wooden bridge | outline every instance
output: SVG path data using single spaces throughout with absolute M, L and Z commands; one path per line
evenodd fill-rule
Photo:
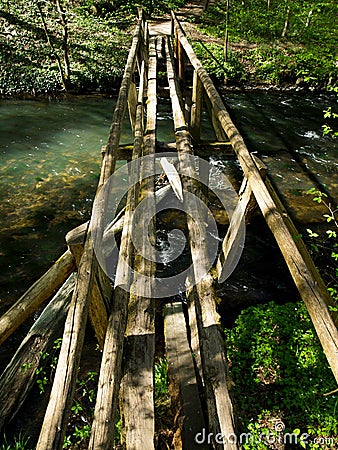
M 277 242 L 300 294 L 305 303 L 335 377 L 338 382 L 338 332 L 328 308 L 332 301 L 301 239 L 293 239 L 298 233 L 268 179 L 266 167 L 249 152 L 240 134 L 233 123 L 213 83 L 197 58 L 175 13 L 169 23 L 149 25 L 140 13 L 125 69 L 107 144 L 102 150 L 103 160 L 97 192 L 101 204 L 93 212 L 90 222 L 70 232 L 66 237 L 68 250 L 14 305 L 0 320 L 0 342 L 4 341 L 44 302 L 54 295 L 16 353 L 0 379 L 2 398 L 0 421 L 2 428 L 17 413 L 32 386 L 42 355 L 51 348 L 56 338 L 64 334 L 50 397 L 37 446 L 38 450 L 62 449 L 72 403 L 88 317 L 92 323 L 102 355 L 94 418 L 91 426 L 90 449 L 107 449 L 113 446 L 114 428 L 118 406 L 122 415 L 124 443 L 127 449 L 154 449 L 155 418 L 154 398 L 155 315 L 164 313 L 166 352 L 169 364 L 169 373 L 176 392 L 178 430 L 175 435 L 175 449 L 216 448 L 237 449 L 235 413 L 228 389 L 227 362 L 217 309 L 217 298 L 214 283 L 214 273 L 221 279 L 238 236 L 240 225 L 252 212 L 254 205 L 258 206 Z M 166 158 L 161 162 L 171 186 L 179 191 L 181 186 L 187 223 L 192 270 L 186 282 L 185 302 L 158 301 L 155 294 L 156 260 L 154 246 L 145 246 L 138 252 L 132 241 L 133 216 L 142 199 L 147 198 L 147 215 L 154 218 L 159 195 L 153 177 L 155 163 L 167 149 L 176 152 L 178 170 Z M 214 271 L 209 271 L 205 216 L 197 199 L 207 203 L 206 192 L 199 180 L 192 158 L 203 147 L 200 134 L 203 104 L 207 106 L 218 141 L 211 149 L 238 159 L 244 175 L 237 201 L 219 254 L 213 263 Z M 109 202 L 108 193 L 103 188 L 114 172 L 117 159 L 136 161 L 142 157 L 147 161 L 129 176 L 134 182 L 128 190 L 125 209 L 106 227 L 103 216 Z M 176 143 L 158 145 L 156 134 L 158 75 L 159 68 L 167 74 L 166 90 L 170 92 Z M 119 232 L 121 236 L 119 257 L 113 284 L 98 262 L 93 242 L 110 233 L 114 235 Z M 130 147 L 120 145 L 121 128 L 128 109 L 134 135 L 134 144 Z M 148 231 L 149 242 L 156 242 L 156 223 L 152 219 Z M 201 443 L 194 438 L 205 429 L 210 442 Z M 207 176 L 200 169 L 199 178 Z M 97 237 L 97 230 L 103 230 L 101 236 Z

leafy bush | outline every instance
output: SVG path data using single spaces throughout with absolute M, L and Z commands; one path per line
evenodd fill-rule
M 335 83 L 338 78 L 338 69 L 332 57 L 325 52 L 314 52 L 306 50 L 301 50 L 295 53 L 295 62 L 297 69 L 297 75 L 304 78 L 304 80 L 311 85 L 318 85 L 323 84 L 323 80 L 326 80 L 329 75 L 330 79 L 330 83 Z
M 0 56 L 0 95 L 38 94 L 57 93 L 63 89 L 57 58 L 63 63 L 63 31 L 57 11 L 54 3 L 49 1 L 41 3 L 50 41 L 54 49 L 48 44 L 46 34 L 36 1 L 28 4 L 20 0 L 16 2 L 0 0 L 0 23 L 4 29 L 3 50 Z M 118 78 L 122 76 L 125 62 L 129 48 L 135 17 L 124 13 L 123 19 L 119 14 L 98 14 L 93 9 L 95 2 L 87 1 L 81 5 L 77 2 L 64 3 L 66 10 L 68 30 L 68 43 L 70 67 L 70 89 L 74 91 L 110 91 Z M 125 31 L 126 26 L 130 28 L 130 32 Z
M 226 78 L 230 81 L 235 82 L 239 82 L 244 80 L 244 68 L 234 52 L 230 52 L 226 63 L 224 60 L 224 50 L 223 46 L 211 43 L 194 42 L 194 49 L 196 54 L 210 75 L 222 81 Z
M 250 433 L 257 429 L 257 435 L 267 429 L 273 434 L 277 431 L 276 421 L 285 425 L 285 432 L 291 433 L 297 430 L 310 435 L 312 440 L 319 437 L 336 438 L 338 431 L 338 420 L 336 414 L 338 406 L 338 395 L 333 392 L 336 388 L 336 384 L 303 302 L 291 303 L 280 305 L 271 302 L 266 304 L 248 308 L 242 312 L 235 322 L 234 328 L 225 330 L 228 357 L 230 362 L 230 372 L 233 382 L 233 392 L 239 415 L 242 419 L 241 432 Z M 242 448 L 255 450 L 258 448 L 256 442 Z M 259 448 L 263 449 L 270 448 L 267 443 L 261 442 Z M 311 448 L 319 448 L 313 443 Z
M 242 58 L 250 62 L 250 44 L 255 43 L 262 58 L 261 63 L 253 65 L 245 64 L 249 73 L 255 73 L 255 80 L 277 84 L 285 82 L 295 83 L 298 78 L 302 78 L 305 83 L 311 86 L 325 87 L 329 85 L 334 86 L 338 81 L 336 59 L 336 42 L 337 26 L 333 19 L 337 14 L 337 2 L 314 2 L 310 3 L 298 1 L 290 2 L 283 1 L 269 3 L 261 1 L 252 1 L 248 2 L 230 2 L 229 17 L 229 43 L 243 42 Z M 224 39 L 226 18 L 226 0 L 220 0 L 208 8 L 202 19 L 201 29 L 215 37 Z M 289 24 L 286 34 L 283 38 L 282 33 L 287 15 L 288 5 L 291 5 Z M 277 51 L 273 56 L 266 51 L 267 47 Z
M 264 82 L 278 84 L 285 82 L 296 82 L 296 75 L 295 66 L 281 49 L 273 46 L 262 45 L 248 52 L 247 58 L 255 68 L 255 76 L 258 82 Z

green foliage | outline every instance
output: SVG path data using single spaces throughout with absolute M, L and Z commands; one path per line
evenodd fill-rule
M 45 388 L 48 383 L 48 380 L 46 371 L 41 367 L 40 366 L 37 370 L 36 368 L 36 374 L 38 377 L 36 381 L 39 388 L 40 394 L 42 394 L 45 392 Z
M 337 396 L 334 392 L 336 384 L 303 302 L 291 303 L 280 305 L 271 302 L 266 304 L 248 308 L 242 312 L 236 321 L 233 329 L 225 331 L 230 370 L 230 375 L 233 381 L 233 389 L 239 415 L 242 419 L 241 433 L 252 433 L 256 438 L 242 446 L 246 450 L 269 449 L 269 443 L 255 439 L 262 433 L 266 436 L 279 436 L 283 433 L 301 432 L 310 434 L 311 448 L 315 445 L 314 440 L 319 437 L 335 438 L 338 432 L 337 405 Z
M 154 376 L 155 382 L 155 396 L 159 397 L 168 395 L 168 387 L 169 383 L 168 376 L 168 362 L 166 358 L 159 358 L 157 362 L 155 364 Z
M 295 67 L 297 76 L 302 77 L 307 84 L 312 85 L 321 85 L 325 79 L 334 74 L 334 78 L 337 79 L 337 70 L 333 56 L 333 55 L 322 49 L 316 48 L 312 50 L 309 49 L 296 51 L 294 55 L 295 59 Z
M 19 435 L 15 437 L 13 441 L 9 441 L 5 435 L 4 434 L 2 442 L 0 445 L 0 450 L 29 450 L 29 442 L 30 438 L 23 436 L 20 432 Z
M 323 215 L 326 221 L 331 226 L 325 232 L 320 235 L 317 233 L 312 232 L 312 230 L 308 229 L 307 230 L 308 235 L 311 240 L 311 247 L 318 253 L 329 254 L 330 263 L 327 266 L 329 289 L 330 294 L 337 304 L 338 305 L 338 258 L 338 208 L 334 208 L 327 200 L 328 196 L 327 194 L 315 188 L 312 188 L 307 191 L 307 194 L 312 195 L 315 202 L 323 204 L 327 209 L 327 213 Z
M 94 411 L 96 394 L 97 390 L 98 374 L 97 372 L 90 371 L 82 378 L 77 380 L 76 391 L 71 411 L 72 411 L 71 418 L 71 426 L 68 428 L 64 443 L 63 448 L 73 448 L 78 445 L 84 443 L 88 443 L 91 431 L 91 427 Z
M 241 48 L 235 47 L 238 55 L 253 77 L 253 82 L 280 84 L 285 82 L 294 84 L 298 78 L 306 85 L 313 86 L 334 86 L 338 79 L 338 69 L 336 63 L 336 45 L 337 23 L 334 18 L 337 14 L 338 7 L 336 2 L 331 0 L 324 2 L 317 0 L 309 3 L 302 0 L 273 2 L 269 2 L 261 0 L 251 0 L 243 2 L 230 2 L 229 17 L 229 36 L 230 48 L 233 43 L 241 42 Z M 225 35 L 226 11 L 226 0 L 220 0 L 209 7 L 203 18 L 201 28 L 211 35 L 223 39 Z M 288 19 L 288 25 L 285 36 L 282 36 L 286 19 Z M 287 12 L 290 5 L 289 17 Z
M 67 433 L 64 440 L 63 448 L 87 448 L 91 432 L 91 425 L 93 420 L 94 412 L 98 381 L 98 373 L 94 371 L 88 371 L 84 376 L 77 380 L 75 396 L 71 410 L 70 426 L 68 426 Z M 120 437 L 121 420 L 117 411 L 117 419 L 115 429 L 115 440 L 118 441 Z
M 330 125 L 326 124 L 324 124 L 323 127 L 323 134 L 324 136 L 329 135 L 334 138 L 337 137 L 338 137 L 338 131 L 334 131 L 332 127 Z M 328 107 L 327 110 L 324 111 L 324 118 L 327 119 L 338 119 L 338 114 L 332 111 L 332 107 Z
M 0 0 L 0 23 L 4 29 L 2 49 L 0 56 L 0 95 L 20 95 L 24 94 L 37 95 L 60 92 L 63 88 L 57 61 L 57 56 L 63 61 L 64 54 L 63 29 L 55 2 L 48 0 L 41 2 L 43 15 L 45 19 L 50 41 L 54 49 L 48 44 L 46 34 L 36 0 L 29 2 L 9 0 L 9 1 Z M 95 8 L 96 3 L 102 6 L 111 2 L 96 2 L 88 1 L 62 2 L 66 12 L 68 31 L 68 43 L 70 66 L 70 88 L 78 92 L 99 91 L 110 92 L 117 80 L 122 74 L 130 43 L 135 17 L 123 9 L 104 13 Z M 125 30 L 130 27 L 130 31 Z
M 159 358 L 155 365 L 154 369 L 155 399 L 155 407 L 159 415 L 165 414 L 170 404 L 170 398 L 168 389 L 169 385 L 168 370 L 168 362 L 166 358 Z
M 229 53 L 227 62 L 224 61 L 224 50 L 223 46 L 212 43 L 195 42 L 193 47 L 198 58 L 202 61 L 205 68 L 211 76 L 223 81 L 225 77 L 230 81 L 235 81 L 239 82 L 244 80 L 244 68 L 234 52 Z
M 296 80 L 295 73 L 294 64 L 291 65 L 286 51 L 278 47 L 265 44 L 264 44 L 249 51 L 246 57 L 252 63 L 255 68 L 255 76 L 258 82 L 279 84 L 285 81 L 290 81 L 294 82 Z

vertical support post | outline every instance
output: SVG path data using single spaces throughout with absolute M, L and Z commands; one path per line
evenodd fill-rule
M 216 113 L 215 112 L 213 105 L 208 95 L 204 95 L 205 104 L 206 104 L 209 114 L 210 118 L 211 116 L 212 123 L 217 140 L 221 142 L 225 142 L 229 140 L 223 128 L 220 123 Z
M 179 39 L 177 39 L 177 52 L 178 70 L 178 76 L 180 80 L 183 80 L 184 78 L 184 52 L 183 48 Z
M 191 135 L 195 142 L 199 142 L 200 140 L 201 123 L 202 115 L 203 93 L 203 86 L 201 81 L 195 69 L 193 77 L 193 83 L 192 102 L 190 122 L 190 131 Z
M 135 81 L 132 81 L 128 92 L 128 108 L 131 127 L 134 134 L 135 128 L 136 113 L 137 103 L 137 94 L 136 85 Z

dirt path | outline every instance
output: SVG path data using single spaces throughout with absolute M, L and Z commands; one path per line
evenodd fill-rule
M 183 21 L 184 21 L 185 18 L 196 18 L 201 17 L 207 5 L 208 1 L 206 0 L 194 0 L 189 2 L 183 7 L 178 9 L 176 13 L 177 17 Z
M 187 3 L 176 11 L 175 12 L 178 18 L 181 22 L 187 34 L 191 39 L 222 44 L 222 39 L 217 39 L 206 35 L 202 33 L 194 22 L 198 23 L 200 20 L 206 7 L 215 2 L 212 0 L 211 1 L 205 0 L 194 0 Z M 150 35 L 170 35 L 171 33 L 170 17 L 168 13 L 167 20 L 155 20 L 149 21 L 150 29 Z

